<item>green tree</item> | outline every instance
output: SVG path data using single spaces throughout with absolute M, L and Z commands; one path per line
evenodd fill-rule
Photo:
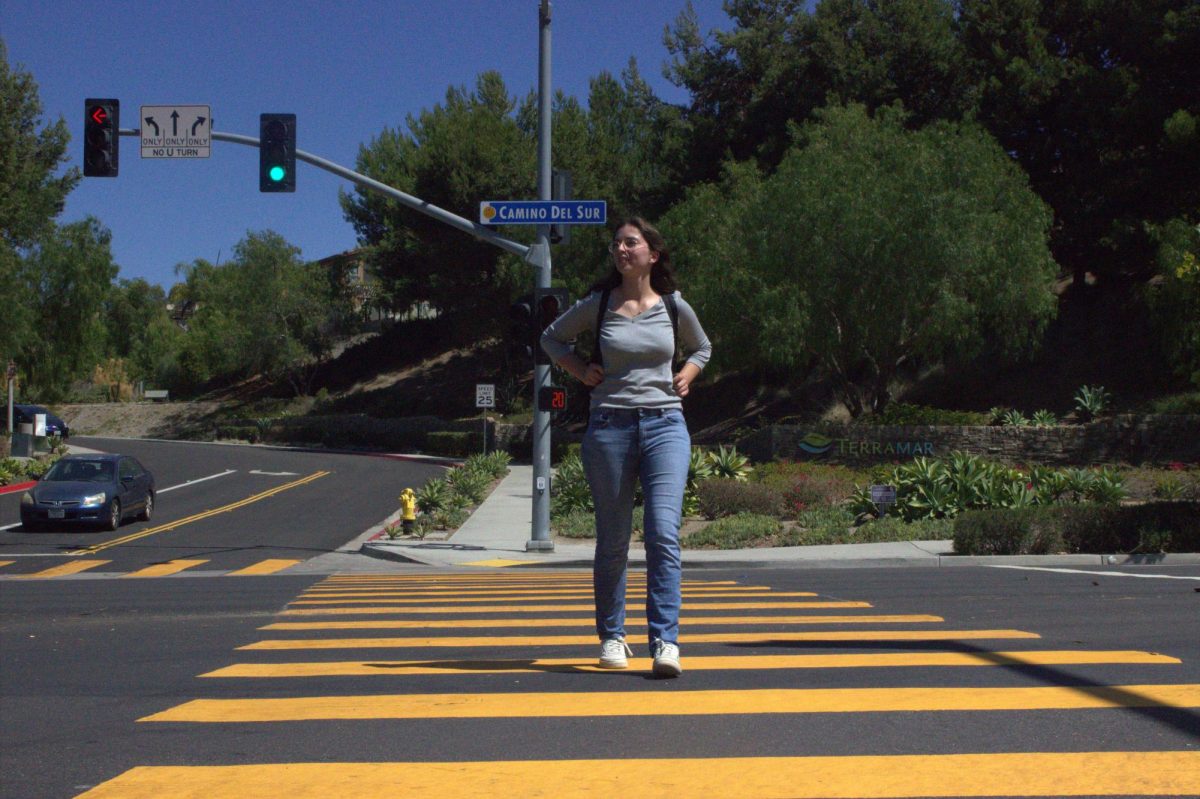
M 65 153 L 70 134 L 62 118 L 50 124 L 42 125 L 42 108 L 36 84 L 29 72 L 9 66 L 4 41 L 0 40 L 0 161 L 0 303 L 4 316 L 0 326 L 0 357 L 22 355 L 32 335 L 35 299 L 22 256 L 53 229 L 55 219 L 61 212 L 67 195 L 79 181 L 79 170 L 69 169 L 58 175 L 59 166 L 67 159 Z
M 1154 230 L 1154 235 L 1159 244 L 1159 261 L 1161 281 L 1149 286 L 1150 305 L 1153 311 L 1152 319 L 1164 351 L 1180 375 L 1200 389 L 1200 226 L 1182 218 L 1177 218 Z
M 958 21 L 978 99 L 977 115 L 1006 150 L 1014 154 L 1030 177 L 1033 188 L 1054 210 L 1056 216 L 1052 244 L 1057 260 L 1073 271 L 1078 287 L 1089 270 L 1103 277 L 1130 273 L 1145 279 L 1155 272 L 1155 246 L 1147 230 L 1200 207 L 1200 58 L 1200 7 L 1192 0 L 1005 0 L 958 0 Z
M 261 374 L 273 379 L 287 379 L 298 395 L 308 392 L 316 365 L 327 356 L 333 344 L 333 323 L 343 299 L 335 296 L 327 274 L 315 263 L 304 263 L 298 250 L 275 232 L 250 233 L 234 247 L 233 258 L 220 266 L 201 260 L 176 268 L 185 275 L 185 288 L 172 296 L 193 301 L 197 310 L 191 319 L 180 357 L 180 366 L 192 384 L 214 379 L 235 380 Z
M 467 219 L 476 218 L 481 199 L 535 197 L 536 143 L 516 122 L 517 101 L 509 95 L 498 72 L 482 73 L 473 92 L 461 87 L 448 89 L 444 103 L 407 119 L 407 131 L 388 128 L 359 150 L 357 171 Z M 513 276 L 511 263 L 502 264 L 497 248 L 367 190 L 357 189 L 354 194 L 341 196 L 343 208 L 368 256 L 368 265 L 400 311 L 423 302 L 459 321 L 461 334 L 476 334 L 491 327 L 497 308 L 506 308 Z
M 169 371 L 171 363 L 176 360 L 183 334 L 170 318 L 167 309 L 167 296 L 162 288 L 141 278 L 130 280 L 119 280 L 112 288 L 105 302 L 105 324 L 107 332 L 107 354 L 111 357 L 124 359 L 129 368 L 132 379 L 148 381 L 152 386 L 163 382 Z
M 25 277 L 31 290 L 31 306 L 36 334 L 29 337 L 23 349 L 25 385 L 43 401 L 60 400 L 66 396 L 72 380 L 86 377 L 103 354 L 105 345 L 104 304 L 118 271 L 110 250 L 111 233 L 96 220 L 90 217 L 82 221 L 51 229 L 35 243 L 24 260 Z
M 995 354 L 1015 357 L 1030 348 L 1056 308 L 1051 285 L 1057 269 L 1046 246 L 1050 212 L 1029 189 L 1023 175 L 987 133 L 977 126 L 940 123 L 915 131 L 906 130 L 900 111 L 883 109 L 871 118 L 862 106 L 829 107 L 804 129 L 774 174 L 764 179 L 748 173 L 745 166 L 730 170 L 725 189 L 697 188 L 666 219 L 691 291 L 714 340 L 718 363 L 805 375 L 814 366 L 830 379 L 852 415 L 881 410 L 889 402 L 891 385 L 903 367 L 976 356 L 992 343 Z
M 788 124 L 804 122 L 829 102 L 859 102 L 871 110 L 901 101 L 910 112 L 909 124 L 919 126 L 938 119 L 958 119 L 972 107 L 972 88 L 967 79 L 966 54 L 956 35 L 953 5 L 945 0 L 823 0 L 815 5 L 798 0 L 732 0 L 724 5 L 735 27 L 703 35 L 689 3 L 664 38 L 673 59 L 667 70 L 668 78 L 691 93 L 692 99 L 686 117 L 691 129 L 687 160 L 691 179 L 713 179 L 723 159 L 757 159 L 761 168 L 774 169 L 791 143 Z

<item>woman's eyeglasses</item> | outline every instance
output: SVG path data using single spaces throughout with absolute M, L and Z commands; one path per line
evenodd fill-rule
M 632 250 L 645 243 L 643 239 L 631 237 L 620 239 L 616 239 L 611 242 L 608 247 L 609 252 L 615 254 L 622 246 L 627 250 Z

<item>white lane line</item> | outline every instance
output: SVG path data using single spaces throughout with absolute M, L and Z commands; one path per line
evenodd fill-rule
M 232 469 L 221 473 L 215 474 L 209 476 L 187 481 L 184 483 L 156 490 L 158 494 L 165 493 L 176 489 L 193 485 L 198 483 L 232 474 L 237 471 Z
M 1188 576 L 1153 574 L 1138 574 L 1116 571 L 1098 571 L 1075 569 L 1005 565 L 988 565 L 989 568 L 1027 570 L 1071 574 L 1109 576 L 1154 579 L 1168 579 L 1200 581 L 1200 576 Z
M 237 472 L 231 469 L 224 472 L 188 481 L 184 483 L 156 490 L 157 494 L 165 493 L 180 488 L 185 487 L 209 480 L 225 476 Z M 21 523 L 9 524 L 11 525 L 0 526 L 0 531 L 6 531 L 21 526 Z
M 272 472 L 256 470 L 251 470 L 249 474 L 268 476 L 299 476 L 299 473 L 290 472 L 286 471 L 282 472 Z

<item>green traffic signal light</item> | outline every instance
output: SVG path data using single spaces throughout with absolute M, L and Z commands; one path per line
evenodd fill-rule
M 260 116 L 259 165 L 259 189 L 263 192 L 291 192 L 295 190 L 296 132 L 296 118 L 294 114 L 267 113 Z

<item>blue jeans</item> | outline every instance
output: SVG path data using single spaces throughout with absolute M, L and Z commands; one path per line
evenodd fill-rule
M 626 579 L 636 481 L 640 479 L 644 498 L 644 534 L 647 568 L 646 615 L 651 646 L 656 639 L 677 644 L 681 596 L 681 564 L 679 529 L 690 458 L 690 438 L 681 409 L 652 410 L 597 408 L 593 409 L 580 452 L 595 506 L 596 544 L 593 575 L 597 632 L 601 640 L 624 636 Z

